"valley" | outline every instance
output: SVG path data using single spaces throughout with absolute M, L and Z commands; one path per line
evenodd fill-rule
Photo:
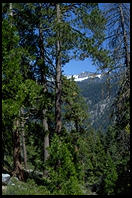
M 111 116 L 112 110 L 112 103 L 113 103 L 118 90 L 118 82 L 116 78 L 113 78 L 113 80 L 112 84 L 109 85 L 107 81 L 108 80 L 107 76 L 106 76 L 103 74 L 88 72 L 83 72 L 77 75 L 69 76 L 66 77 L 69 79 L 73 77 L 80 89 L 80 92 L 83 97 L 84 97 L 88 106 L 88 113 L 90 118 L 89 119 L 93 128 L 96 129 L 106 131 L 109 125 L 113 123 L 114 119 L 113 120 Z

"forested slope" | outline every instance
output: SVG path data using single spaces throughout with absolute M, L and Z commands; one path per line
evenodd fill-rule
M 77 82 L 78 86 L 79 86 L 81 95 L 86 99 L 86 102 L 88 106 L 88 113 L 90 114 L 90 118 L 91 124 L 93 127 L 93 128 L 97 130 L 98 129 L 105 131 L 107 130 L 108 126 L 113 124 L 114 118 L 113 116 L 112 118 L 113 104 L 115 99 L 118 91 L 119 83 L 119 79 L 116 79 L 118 78 L 112 76 L 112 75 L 107 78 L 107 76 L 103 76 L 103 73 L 101 78 L 95 76 L 94 78 L 89 78 L 80 82 Z M 111 77 L 112 81 L 111 83 L 108 82 L 108 78 L 110 79 Z
M 129 12 L 130 4 L 122 3 L 112 3 L 101 10 L 98 3 L 47 3 L 2 3 L 2 161 L 2 195 L 90 195 L 94 194 L 103 195 L 129 195 L 131 187 L 130 180 L 130 106 L 129 102 L 130 96 L 130 52 L 129 21 L 130 17 Z M 74 79 L 75 78 L 67 79 L 63 74 L 63 66 L 72 59 L 83 60 L 90 57 L 93 63 L 111 79 L 110 73 L 113 72 L 118 75 L 119 81 L 119 87 L 113 105 L 114 124 L 110 125 L 104 133 L 100 126 L 100 121 L 104 127 L 104 119 L 100 117 L 96 126 L 96 130 L 92 128 L 92 123 L 89 118 L 88 107 L 90 110 L 90 101 L 96 106 L 98 99 L 103 106 L 102 96 L 107 98 L 108 91 L 105 92 L 106 87 L 97 78 L 94 83 L 90 81 L 83 85 L 86 91 L 81 93 Z M 109 48 L 105 48 L 103 43 L 107 40 Z M 112 94 L 117 87 L 113 83 Z M 99 91 L 100 87 L 104 90 L 104 95 Z M 110 18 L 115 14 L 116 18 Z M 81 96 L 83 94 L 86 99 Z

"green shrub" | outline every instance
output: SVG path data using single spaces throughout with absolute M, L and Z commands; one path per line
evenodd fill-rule
M 79 186 L 79 182 L 77 178 L 77 175 L 74 163 L 73 162 L 73 158 L 71 153 L 68 149 L 69 145 L 62 140 L 64 139 L 59 137 L 55 134 L 52 140 L 51 145 L 49 150 L 50 156 L 49 160 L 47 162 L 48 169 L 49 175 L 49 181 L 50 179 L 49 186 L 49 190 L 50 190 L 52 194 L 58 194 L 73 195 L 82 194 L 81 190 Z
M 108 157 L 106 161 L 106 165 L 105 176 L 105 180 L 104 178 L 105 184 L 104 189 L 106 194 L 109 195 L 113 194 L 114 193 L 114 189 L 115 183 L 118 177 L 117 173 L 116 168 L 113 161 L 112 160 L 111 156 L 108 154 Z
M 46 189 L 47 188 L 43 186 L 39 186 L 35 184 L 34 180 L 29 180 L 25 183 L 26 182 L 20 182 L 20 181 L 15 179 L 14 177 L 12 180 L 12 182 L 16 185 L 11 185 L 10 183 L 7 187 L 6 191 L 3 192 L 3 195 L 48 195 L 51 193 Z

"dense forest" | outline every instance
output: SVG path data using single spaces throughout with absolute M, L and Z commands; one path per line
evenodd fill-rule
M 2 194 L 5 195 L 130 195 L 130 106 L 129 102 L 130 98 L 130 4 L 126 3 L 102 3 L 101 5 L 97 3 L 52 3 L 2 3 L 2 162 Z M 103 81 L 100 85 L 97 79 L 96 83 L 97 91 L 94 87 L 86 86 L 83 91 L 87 98 L 92 96 L 93 106 L 100 95 L 99 86 L 104 87 L 104 94 L 112 85 L 112 90 L 118 90 L 114 99 L 111 103 L 111 122 L 105 131 L 101 131 L 98 125 L 97 129 L 93 128 L 89 119 L 88 106 L 86 99 L 82 96 L 80 88 L 73 78 L 69 79 L 63 74 L 63 66 L 72 59 L 80 60 L 84 60 L 90 58 L 92 59 L 94 65 L 104 74 L 108 87 Z M 4 182 L 4 176 L 8 176 L 8 182 Z M 113 81 L 113 75 L 116 79 L 116 83 L 111 85 Z M 105 125 L 105 117 L 101 124 Z

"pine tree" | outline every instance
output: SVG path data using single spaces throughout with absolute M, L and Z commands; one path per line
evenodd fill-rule
M 108 4 L 110 8 L 107 8 L 105 13 L 106 15 L 107 22 L 107 26 L 110 31 L 108 31 L 108 35 L 107 40 L 109 46 L 110 54 L 111 57 L 113 61 L 113 63 L 110 67 L 106 67 L 110 72 L 114 72 L 118 75 L 120 76 L 120 80 L 119 84 L 120 88 L 118 92 L 117 97 L 115 101 L 115 113 L 117 112 L 118 117 L 117 115 L 116 118 L 118 123 L 122 122 L 122 125 L 127 125 L 129 121 L 127 120 L 126 122 L 126 119 L 124 115 L 129 114 L 129 108 L 127 108 L 123 105 L 125 100 L 125 102 L 126 106 L 129 106 L 130 88 L 130 15 L 130 11 L 129 4 L 125 3 L 119 3 L 121 4 L 115 3 L 111 3 L 113 4 Z
M 44 41 L 44 36 L 47 32 L 46 33 L 43 26 L 47 26 L 46 22 L 49 20 L 45 20 L 47 12 L 47 8 L 48 4 L 42 5 L 41 3 L 36 5 L 37 4 L 26 3 L 28 4 L 22 4 L 22 5 L 19 9 L 19 5 L 16 11 L 17 12 L 19 13 L 18 18 L 16 15 L 15 23 L 19 31 L 20 37 L 20 43 L 23 47 L 27 47 L 28 44 L 28 58 L 29 56 L 28 60 L 27 57 L 23 56 L 23 64 L 24 64 L 26 68 L 22 68 L 22 71 L 25 78 L 30 78 L 30 76 L 25 72 L 29 67 L 29 72 L 32 73 L 33 79 L 43 86 L 43 90 L 41 96 L 39 94 L 38 97 L 45 97 L 45 102 L 42 102 L 40 106 L 42 106 L 41 113 L 42 111 L 43 119 L 40 115 L 43 125 L 44 133 L 44 141 L 43 145 L 44 145 L 43 149 L 44 155 L 43 154 L 44 162 L 45 162 L 48 157 L 48 152 L 46 148 L 49 146 L 49 137 L 48 133 L 49 133 L 48 127 L 47 116 L 47 111 L 46 96 L 48 95 L 47 76 L 48 72 L 47 67 L 46 55 L 44 45 L 45 39 Z M 31 21 L 29 18 L 27 23 L 26 20 L 28 16 L 30 12 Z M 37 30 L 38 32 L 39 33 L 34 33 L 33 28 Z M 22 19 L 21 24 L 20 26 L 19 22 L 20 19 Z M 37 110 L 39 114 L 40 114 L 40 110 L 38 108 Z M 33 23 L 32 18 L 34 18 L 34 22 Z M 25 28 L 27 31 L 26 33 L 24 30 Z M 29 63 L 32 61 L 33 64 Z M 39 15 L 39 19 L 38 17 L 37 15 Z M 46 14 L 41 14 L 44 13 Z
M 116 167 L 118 176 L 118 180 L 116 181 L 115 192 L 117 195 L 120 191 L 120 194 L 125 192 L 124 188 L 121 181 L 122 175 L 127 175 L 126 180 L 126 192 L 129 193 L 129 184 L 130 184 L 129 180 L 130 176 L 129 172 L 130 154 L 130 134 L 126 132 L 127 127 L 129 132 L 130 120 L 130 91 L 130 5 L 126 3 L 113 3 L 108 5 L 110 6 L 106 10 L 106 15 L 108 30 L 110 30 L 107 39 L 109 45 L 110 55 L 113 61 L 112 67 L 106 67 L 108 71 L 116 73 L 120 78 L 119 86 L 119 90 L 115 99 L 113 106 L 113 115 L 116 115 L 115 123 L 111 130 L 107 134 L 107 139 L 110 133 L 114 134 L 115 139 L 114 141 L 114 145 L 110 146 L 109 151 L 111 152 L 111 156 L 115 163 L 116 163 Z M 114 139 L 112 138 L 109 139 L 109 145 L 113 144 L 110 139 Z M 115 152 L 116 150 L 116 154 L 114 154 Z
M 80 172 L 78 162 L 83 164 L 81 154 L 81 145 L 79 145 L 79 138 L 83 133 L 86 139 L 85 131 L 87 126 L 87 116 L 85 110 L 84 102 L 81 97 L 73 79 L 69 80 L 62 76 L 62 69 L 64 64 L 74 57 L 81 59 L 92 57 L 93 61 L 103 64 L 108 64 L 109 60 L 107 56 L 107 52 L 101 48 L 101 44 L 104 38 L 103 32 L 105 21 L 98 8 L 98 4 L 82 3 L 20 3 L 10 5 L 10 16 L 14 11 L 13 17 L 9 17 L 13 23 L 8 24 L 6 8 L 3 8 L 4 13 L 3 28 L 3 39 L 2 43 L 3 49 L 3 68 L 2 72 L 3 88 L 3 119 L 4 131 L 9 137 L 4 134 L 3 138 L 5 142 L 5 146 L 4 151 L 6 151 L 12 146 L 11 138 L 11 134 L 9 135 L 8 129 L 14 130 L 14 137 L 13 142 L 15 147 L 14 157 L 15 173 L 21 180 L 24 177 L 21 165 L 21 161 L 20 136 L 23 140 L 23 146 L 25 166 L 30 162 L 34 168 L 41 170 L 50 162 L 49 175 L 51 179 L 51 187 L 56 188 L 57 185 L 59 193 L 72 193 L 76 194 L 78 189 L 78 180 Z M 94 184 L 99 183 L 98 178 L 102 172 L 102 168 L 101 164 L 104 159 L 104 153 L 103 148 L 99 139 L 94 137 L 96 142 L 92 141 L 93 135 L 86 143 L 88 146 L 88 161 L 86 160 L 84 171 L 90 174 L 89 178 Z M 74 126 L 74 130 L 68 134 L 66 124 L 70 121 Z M 52 141 L 52 134 L 55 130 L 59 136 L 53 138 L 51 149 L 47 149 L 49 146 L 49 137 Z M 26 113 L 28 118 L 27 123 L 23 123 L 24 115 L 19 114 L 22 107 Z M 89 148 L 94 150 L 93 155 L 95 155 L 91 160 L 92 151 L 89 151 Z M 53 147 L 58 153 L 52 153 Z M 25 144 L 27 149 L 27 161 L 26 156 Z M 87 164 L 91 170 L 87 170 Z M 89 145 L 90 141 L 94 145 Z M 8 28 L 12 31 L 7 32 Z M 86 34 L 82 32 L 87 30 Z M 97 165 L 94 169 L 94 163 Z M 45 170 L 43 175 L 47 174 Z M 52 114 L 55 110 L 55 115 Z M 15 142 L 15 137 L 18 140 Z M 10 122 L 7 124 L 9 118 Z M 64 131 L 66 136 L 64 138 Z M 72 20 L 71 16 L 74 16 Z M 9 139 L 8 145 L 6 145 Z M 43 135 L 44 141 L 42 140 Z
M 44 43 L 43 45 L 44 41 L 42 29 L 42 25 L 40 20 L 39 29 L 39 41 L 40 55 L 40 59 L 42 63 L 38 66 L 40 66 L 41 78 L 41 82 L 43 86 L 43 92 L 45 95 L 47 91 L 46 74 L 46 69 L 45 60 Z M 42 111 L 43 116 L 43 120 L 42 121 L 44 130 L 46 135 L 44 137 L 44 163 L 45 163 L 49 156 L 48 152 L 47 148 L 48 150 L 49 144 L 49 132 L 47 118 L 47 110 L 45 106 Z M 47 175 L 47 171 L 45 169 L 43 175 L 45 176 Z M 42 6 L 40 2 L 40 14 L 42 11 Z
M 63 118 L 65 125 L 71 125 L 71 129 L 70 128 L 70 126 L 68 130 L 73 130 L 77 131 L 76 132 L 76 133 L 80 133 L 87 128 L 88 120 L 88 109 L 86 103 L 86 102 L 83 97 L 81 97 L 79 88 L 78 87 L 76 83 L 72 77 L 72 79 L 68 79 L 64 76 L 62 76 L 62 105 L 64 113 L 63 114 Z
M 36 105 L 35 97 L 37 92 L 37 96 L 40 92 L 41 87 L 36 85 L 36 84 L 33 80 L 29 79 L 25 79 L 22 70 L 21 71 L 22 65 L 22 58 L 28 54 L 26 49 L 25 51 L 24 46 L 20 46 L 20 38 L 18 35 L 19 31 L 16 28 L 14 24 L 14 15 L 13 17 L 10 25 L 10 17 L 6 18 L 8 19 L 3 18 L 3 22 L 2 24 L 3 28 L 2 37 L 3 60 L 2 67 L 3 67 L 2 74 L 3 88 L 2 86 L 3 96 L 2 102 L 3 104 L 3 123 L 5 132 L 8 131 L 9 125 L 10 127 L 10 131 L 12 131 L 13 135 L 13 139 L 14 148 L 12 144 L 12 146 L 14 149 L 14 153 L 12 153 L 12 157 L 14 154 L 14 170 L 12 174 L 13 174 L 17 175 L 19 179 L 24 179 L 24 174 L 22 170 L 21 161 L 20 136 L 21 137 L 22 136 L 24 127 L 20 127 L 21 118 L 24 116 L 20 115 L 20 112 L 23 107 L 24 109 Z M 5 135 L 3 135 L 4 143 L 8 142 L 8 140 Z M 6 126 L 6 121 L 8 118 L 10 124 Z M 8 31 L 8 28 L 10 28 L 10 31 Z M 7 145 L 7 150 L 9 149 L 10 150 Z M 7 137 L 9 138 L 9 133 Z
M 3 41 L 2 39 L 3 56 L 3 60 L 2 65 L 3 69 L 2 74 L 3 85 L 2 89 L 3 95 L 3 123 L 5 123 L 5 119 L 8 115 L 10 119 L 15 120 L 11 123 L 12 127 L 14 151 L 13 155 L 14 159 L 14 173 L 18 175 L 20 179 L 23 179 L 23 175 L 20 158 L 20 147 L 19 126 L 19 119 L 18 121 L 20 105 L 19 101 L 16 100 L 16 96 L 19 89 L 19 85 L 20 85 L 22 81 L 22 77 L 20 73 L 20 66 L 21 54 L 23 50 L 18 46 L 18 42 L 19 38 L 17 35 L 17 31 L 15 27 L 11 24 L 10 24 L 8 20 L 4 19 L 3 20 L 2 24 L 3 28 L 2 31 L 2 35 Z M 7 30 L 11 29 L 10 30 L 10 31 Z
M 99 11 L 97 7 L 97 5 L 87 4 L 73 4 L 75 3 L 71 4 L 63 3 L 65 4 L 58 4 L 56 5 L 57 17 L 57 23 L 55 26 L 56 30 L 57 28 L 57 44 L 56 65 L 56 120 L 56 132 L 60 133 L 62 124 L 61 121 L 61 68 L 64 63 L 63 57 L 67 57 L 69 60 L 70 58 L 69 54 L 68 56 L 68 51 L 72 51 L 74 55 L 74 57 L 79 57 L 77 58 L 83 59 L 89 56 L 93 56 L 93 60 L 97 60 L 102 61 L 103 64 L 107 62 L 108 62 L 107 53 L 101 49 L 100 48 L 101 43 L 103 40 L 103 36 L 99 35 L 99 27 L 97 31 L 93 28 L 92 29 L 93 21 L 93 17 L 97 17 L 94 22 L 101 24 L 102 22 L 102 29 L 105 22 Z M 92 39 L 91 39 L 80 31 L 80 25 L 81 23 L 81 28 L 85 28 L 92 31 L 94 35 Z M 72 12 L 75 17 L 76 18 L 72 20 L 68 23 L 66 20 L 67 15 L 72 11 Z M 79 18 L 77 15 L 77 11 L 78 9 L 81 19 L 81 21 L 79 25 L 77 21 Z M 89 24 L 87 27 L 86 20 L 85 21 L 84 18 L 88 19 Z M 66 31 L 70 30 L 68 35 L 67 36 Z M 77 26 L 77 29 L 74 28 L 73 25 Z M 68 41 L 72 43 L 69 45 Z M 78 49 L 79 53 L 77 55 L 77 51 Z M 88 12 L 91 11 L 90 15 Z M 100 17 L 99 20 L 97 18 Z M 85 54 L 87 53 L 88 55 Z
M 126 66 L 127 68 L 129 67 L 130 57 L 130 35 L 130 9 L 128 4 L 126 3 L 111 3 L 107 5 L 110 7 L 106 7 L 106 11 L 104 13 L 106 17 L 107 23 L 107 27 L 110 31 L 108 32 L 107 42 L 111 51 L 111 55 L 114 61 L 114 64 L 112 68 L 111 69 L 115 70 L 119 69 L 123 71 L 123 70 Z
M 47 181 L 49 185 L 48 187 L 51 192 L 55 195 L 55 194 L 59 194 L 64 195 L 62 194 L 73 195 L 82 194 L 82 192 L 80 188 L 76 170 L 73 160 L 72 154 L 69 148 L 69 144 L 64 141 L 63 137 L 61 137 L 56 134 L 55 133 L 52 139 L 50 149 L 49 148 L 50 156 L 48 160 L 47 159 L 47 164 L 49 175 L 49 180 Z
M 22 154 L 21 157 L 23 154 L 24 166 L 25 170 L 27 170 L 28 169 L 27 164 L 27 151 L 26 147 L 25 134 L 25 121 L 24 114 L 24 110 L 22 107 L 20 113 L 21 121 L 20 119 L 21 130 L 21 134 L 22 132 L 21 137 L 22 150 Z
M 62 68 L 61 61 L 61 44 L 62 46 L 60 38 L 61 36 L 60 30 L 61 31 L 59 27 L 57 30 L 56 36 L 57 35 L 56 52 L 56 96 L 55 109 L 56 127 L 55 129 L 56 133 L 60 134 L 62 126 L 61 117 L 61 66 Z M 56 5 L 57 21 L 57 25 L 60 24 L 61 20 L 61 14 L 60 5 L 58 2 Z

